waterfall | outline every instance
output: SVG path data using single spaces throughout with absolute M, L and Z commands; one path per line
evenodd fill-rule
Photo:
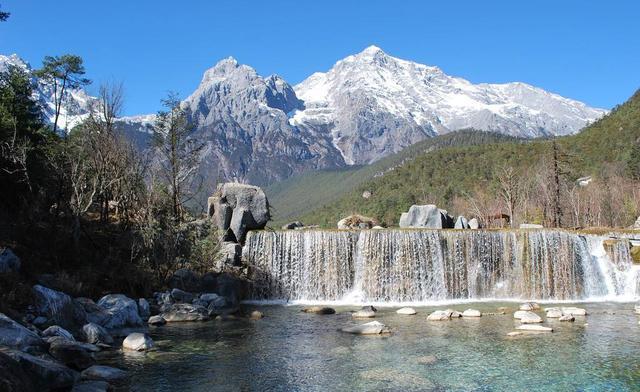
M 640 266 L 633 264 L 629 250 L 629 240 L 558 230 L 465 230 L 388 229 L 356 231 L 320 230 L 258 231 L 249 233 L 242 257 L 252 270 L 252 298 L 291 301 L 343 301 L 347 303 L 381 302 L 394 303 L 487 299 L 495 298 L 553 300 L 608 299 L 633 299 L 640 294 Z

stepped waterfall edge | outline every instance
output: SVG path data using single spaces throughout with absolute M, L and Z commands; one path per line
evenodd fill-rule
M 316 230 L 258 231 L 250 232 L 243 250 L 243 260 L 252 268 L 251 300 L 289 303 L 336 302 L 348 304 L 373 303 L 432 303 L 497 299 L 557 301 L 601 300 L 632 301 L 640 296 L 640 266 L 632 263 L 628 234 L 604 235 L 599 235 L 563 230 L 466 230 L 387 229 L 358 231 Z

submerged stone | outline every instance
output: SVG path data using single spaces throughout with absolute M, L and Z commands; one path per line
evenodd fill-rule
M 383 324 L 377 321 L 373 321 L 371 322 L 355 326 L 342 328 L 341 331 L 353 334 L 362 335 L 375 335 L 385 333 L 390 333 L 389 329 Z
M 586 316 L 587 314 L 586 310 L 582 308 L 574 307 L 562 307 L 561 310 L 563 314 L 563 315 L 582 316 Z
M 553 332 L 553 328 L 539 325 L 524 324 L 526 325 L 521 325 L 516 327 L 516 329 L 521 331 L 546 332 Z

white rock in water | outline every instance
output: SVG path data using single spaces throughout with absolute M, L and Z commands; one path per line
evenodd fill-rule
M 373 335 L 378 334 L 385 333 L 389 332 L 388 328 L 383 324 L 377 321 L 373 321 L 371 322 L 355 326 L 342 328 L 341 331 L 353 334 L 362 335 Z
M 416 310 L 410 307 L 403 307 L 405 308 L 398 309 L 396 312 L 397 314 L 406 315 L 414 315 L 417 313 Z
M 123 344 L 123 349 L 133 351 L 144 351 L 149 349 L 154 346 L 153 340 L 145 334 L 141 333 L 131 333 L 124 339 Z
M 560 308 L 547 308 L 545 309 L 546 313 L 546 317 L 549 318 L 560 318 L 564 315 L 563 314 Z
M 352 317 L 355 318 L 374 318 L 375 316 L 375 312 L 371 310 L 367 310 L 363 309 L 356 312 L 352 313 Z
M 522 318 L 528 311 L 519 310 L 519 311 L 514 312 L 514 319 L 518 319 L 518 320 Z
M 539 325 L 538 325 L 524 324 L 526 325 L 521 325 L 515 328 L 518 330 L 524 331 L 545 332 L 553 332 L 552 328 Z
M 450 320 L 452 315 L 452 311 L 450 310 L 437 310 L 433 312 L 427 317 L 427 320 L 432 321 L 443 321 Z
M 540 306 L 537 304 L 532 302 L 528 302 L 521 305 L 520 305 L 519 309 L 525 311 L 529 311 L 536 310 L 540 309 Z
M 515 336 L 519 336 L 524 334 L 524 332 L 520 331 L 513 331 L 508 333 L 507 332 L 507 336 L 511 337 Z
M 535 313 L 526 311 L 525 313 L 521 315 L 520 320 L 521 323 L 526 324 L 535 323 L 539 323 L 543 322 L 542 318 L 538 315 Z
M 635 308 L 635 314 L 640 314 L 640 305 L 636 305 Z
M 575 317 L 572 315 L 564 315 L 559 318 L 559 321 L 564 322 L 573 322 L 575 321 Z
M 479 310 L 473 309 L 467 309 L 462 313 L 462 317 L 481 317 L 482 315 L 482 314 Z
M 570 307 L 562 307 L 561 310 L 564 316 L 565 315 L 582 316 L 586 316 L 587 314 L 586 310 L 584 308 Z

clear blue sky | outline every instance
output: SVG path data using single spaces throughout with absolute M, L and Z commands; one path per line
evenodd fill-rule
M 276 73 L 295 85 L 313 72 L 327 70 L 338 60 L 374 44 L 394 56 L 441 67 L 448 74 L 463 77 L 473 82 L 496 82 L 523 81 L 595 106 L 609 108 L 627 99 L 640 85 L 640 1 L 557 1 L 438 1 L 326 1 L 249 1 L 73 0 L 0 0 L 2 9 L 13 13 L 8 21 L 0 24 L 0 54 L 17 53 L 37 68 L 43 56 L 74 52 L 84 58 L 89 77 L 98 85 L 101 81 L 120 80 L 126 85 L 126 114 L 156 112 L 160 100 L 170 89 L 185 97 L 196 88 L 204 71 L 222 58 L 230 56 L 254 67 L 262 76 Z

